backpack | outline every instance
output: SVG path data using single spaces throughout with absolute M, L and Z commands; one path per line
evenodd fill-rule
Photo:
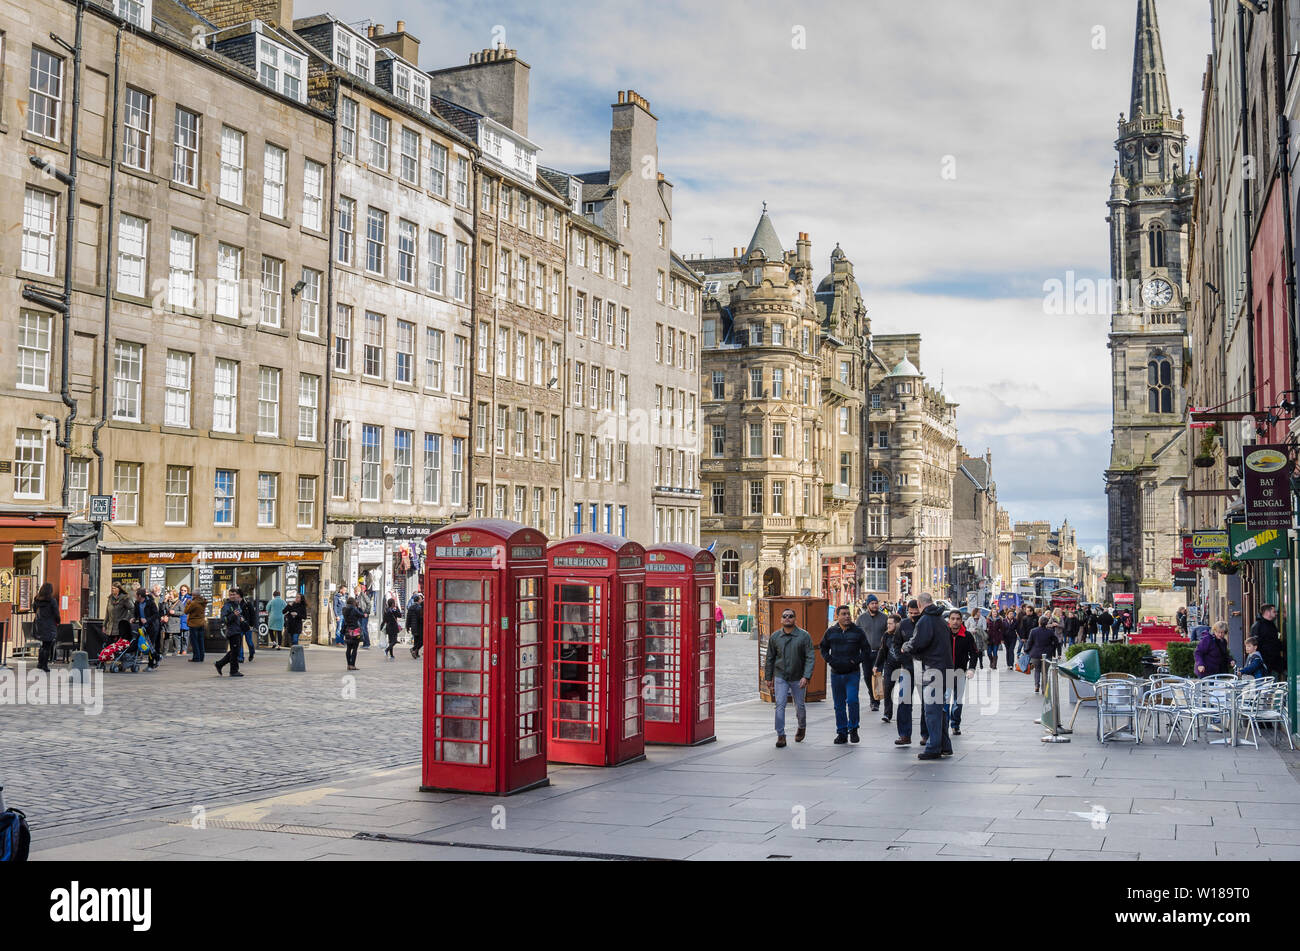
M 31 839 L 29 827 L 24 813 L 14 808 L 0 812 L 0 862 L 27 861 Z

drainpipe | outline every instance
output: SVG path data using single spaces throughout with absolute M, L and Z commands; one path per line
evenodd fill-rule
M 474 221 L 474 235 L 471 240 L 470 269 L 469 277 L 471 285 L 469 351 L 467 358 L 468 380 L 468 417 L 466 450 L 465 518 L 469 517 L 473 510 L 473 501 L 475 464 L 477 407 L 475 402 L 476 388 L 475 374 L 479 371 L 478 362 L 478 321 L 476 315 L 477 296 L 479 292 L 477 287 L 478 241 L 478 218 L 482 197 L 482 165 L 476 160 L 471 166 L 475 179 L 475 188 L 472 194 Z
M 325 343 L 324 431 L 321 436 L 324 444 L 321 501 L 321 544 L 328 544 L 327 513 L 331 490 L 330 475 L 332 440 L 332 387 L 334 294 L 336 221 L 338 154 L 337 144 L 340 86 L 339 77 L 331 76 L 331 137 L 329 198 L 327 220 L 324 224 L 328 230 L 327 251 Z
M 1248 352 L 1248 411 L 1254 416 L 1256 405 L 1256 376 L 1253 278 L 1251 257 L 1252 235 L 1252 220 L 1250 187 L 1243 175 L 1242 184 L 1244 238 L 1246 245 L 1245 281 L 1246 285 L 1246 317 Z M 1237 2 L 1237 23 L 1240 91 L 1240 127 L 1243 157 L 1250 156 L 1249 139 L 1249 116 L 1246 92 L 1249 87 L 1246 62 L 1247 50 L 1245 34 L 1246 22 L 1246 10 L 1244 4 Z

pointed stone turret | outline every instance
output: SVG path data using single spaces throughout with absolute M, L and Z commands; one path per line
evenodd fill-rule
M 1156 0 L 1139 0 L 1138 4 L 1130 116 L 1131 121 L 1140 117 L 1172 116 L 1168 86 L 1156 9 Z
M 751 240 L 746 249 L 746 255 L 751 254 L 756 251 L 761 251 L 769 262 L 780 262 L 784 260 L 784 250 L 764 205 L 763 211 Z

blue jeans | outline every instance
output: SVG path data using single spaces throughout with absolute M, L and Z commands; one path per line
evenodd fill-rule
M 791 683 L 777 676 L 774 680 L 775 720 L 775 728 L 778 736 L 785 736 L 785 723 L 787 698 L 793 695 L 798 726 L 800 730 L 806 729 L 806 708 L 805 704 L 806 688 L 799 686 L 797 681 Z
M 836 722 L 837 734 L 844 734 L 851 730 L 858 730 L 860 723 L 860 711 L 859 688 L 861 683 L 859 670 L 855 668 L 853 672 L 844 674 L 834 673 L 830 675 Z
M 247 643 L 249 650 L 248 658 L 251 660 L 255 654 L 256 646 L 256 631 L 250 629 L 243 634 L 243 640 Z M 245 658 L 242 643 L 239 650 L 239 660 L 242 664 Z
M 926 753 L 952 752 L 948 729 L 948 716 L 945 704 L 945 671 L 934 668 L 925 668 L 921 676 L 922 707 L 927 737 Z
M 955 675 L 952 681 L 951 686 L 945 693 L 945 701 L 944 710 L 949 719 L 949 724 L 952 729 L 960 729 L 962 716 L 964 694 L 966 690 L 967 679 L 963 670 L 950 672 Z
M 203 661 L 205 658 L 205 652 L 204 637 L 206 632 L 206 628 L 196 630 L 192 629 L 188 632 L 192 657 L 196 661 Z
M 341 645 L 344 645 L 343 632 L 343 619 L 341 615 L 335 618 L 334 644 Z
M 361 646 L 367 648 L 371 647 L 368 632 L 368 623 L 369 615 L 364 615 L 361 620 Z

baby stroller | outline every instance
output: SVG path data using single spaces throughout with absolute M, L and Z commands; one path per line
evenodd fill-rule
M 109 672 L 123 672 L 127 670 L 137 672 L 142 661 L 150 668 L 157 666 L 157 660 L 153 645 L 147 635 L 142 630 L 137 630 L 130 639 L 121 639 L 103 650 L 100 655 L 101 665 Z M 106 662 L 105 654 L 114 651 Z

